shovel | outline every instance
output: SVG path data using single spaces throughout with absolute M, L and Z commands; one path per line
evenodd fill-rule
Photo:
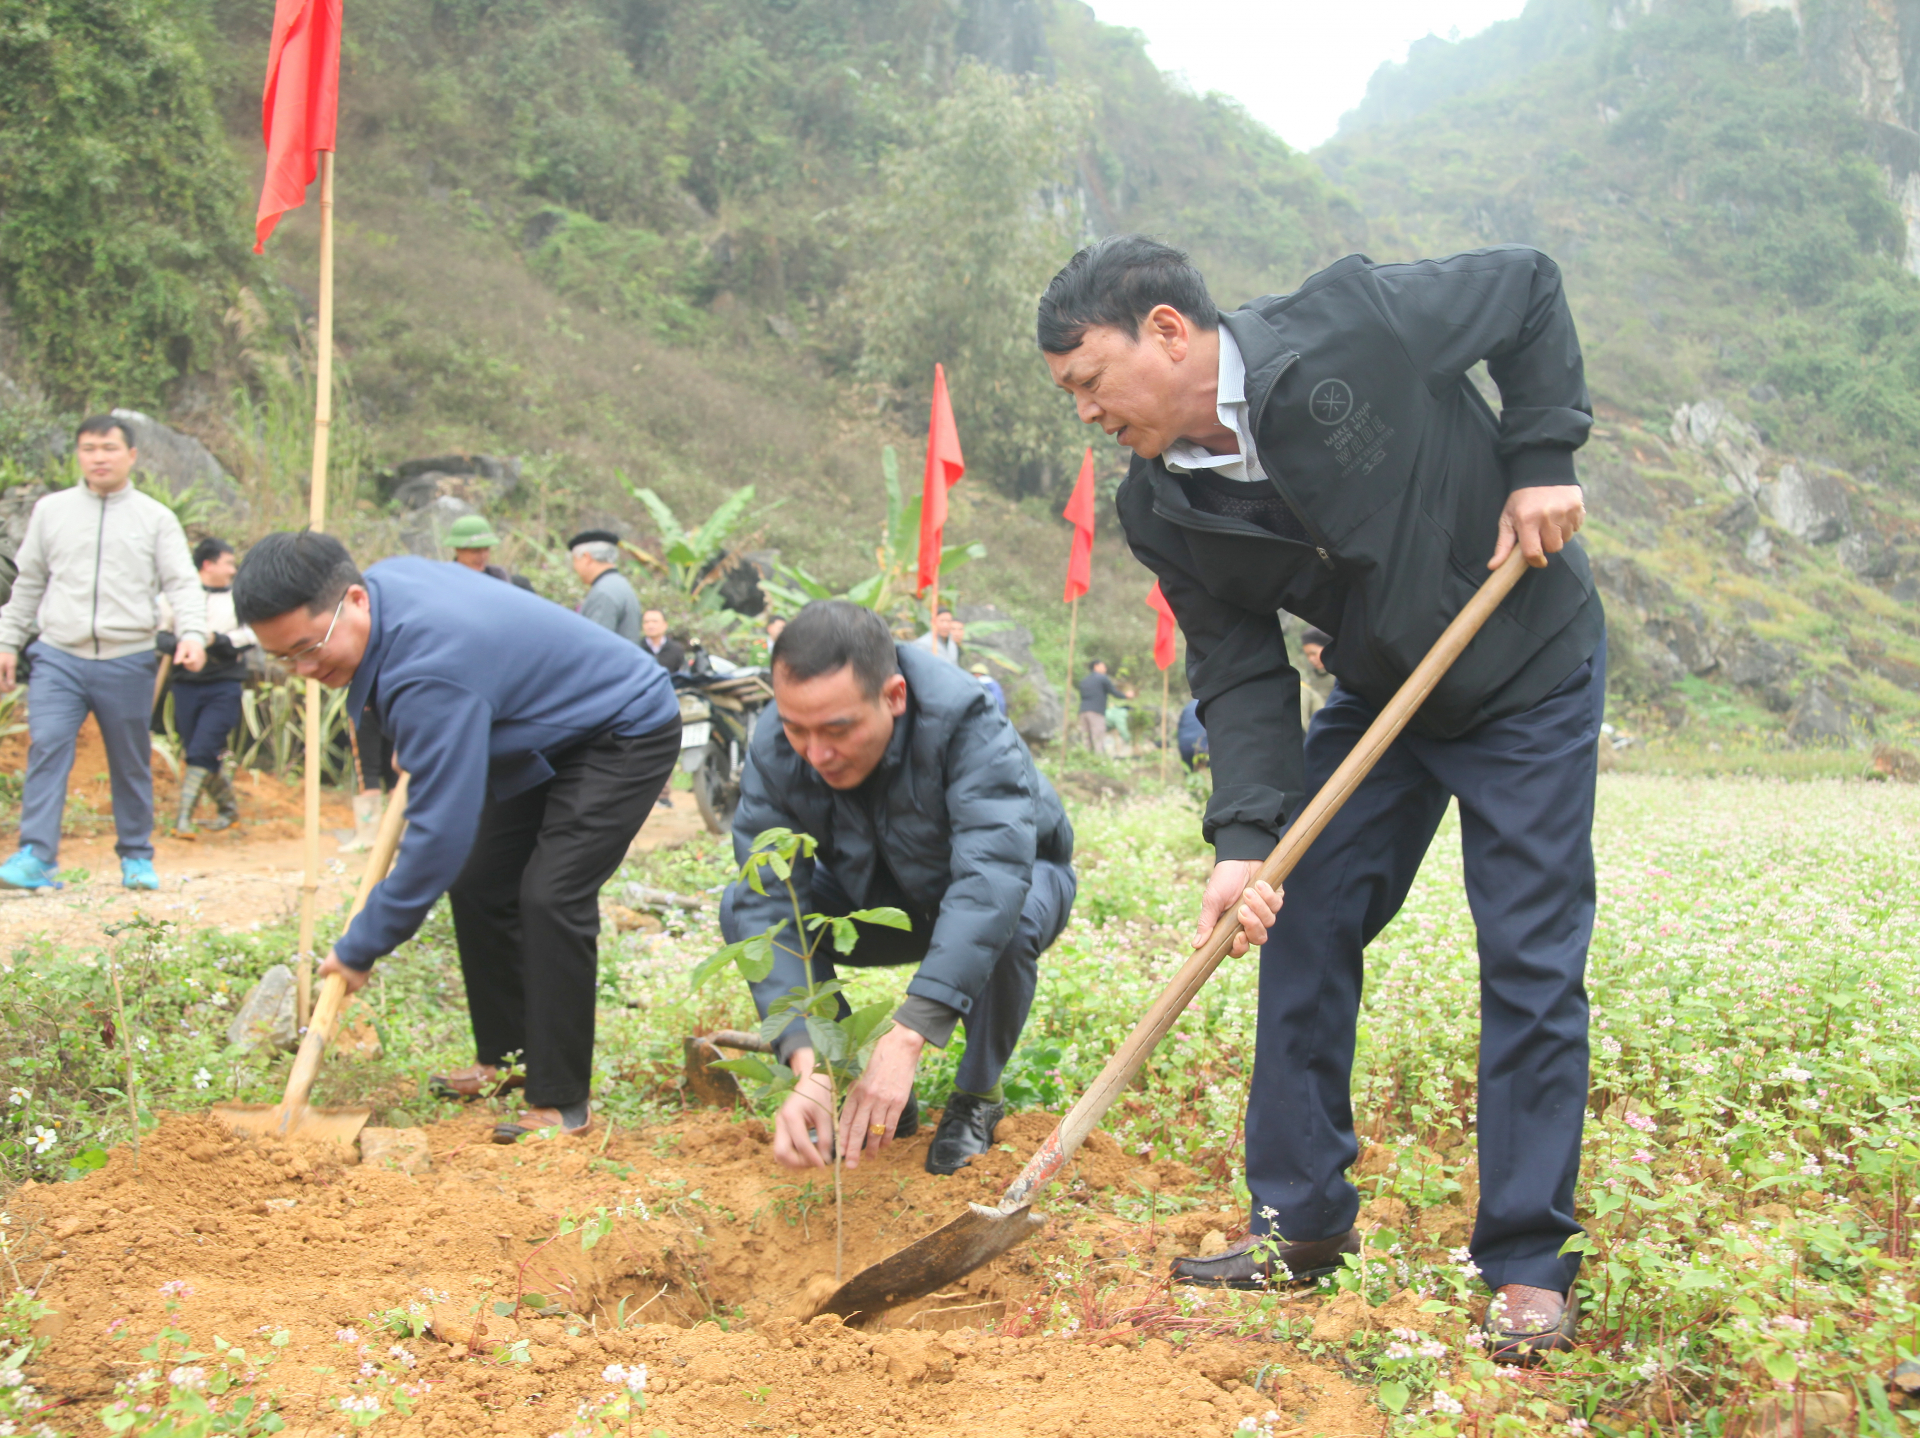
M 350 1146 L 371 1118 L 370 1108 L 318 1109 L 308 1107 L 307 1097 L 348 995 L 344 978 L 332 973 L 324 981 L 292 1069 L 282 1102 L 276 1105 L 224 1103 L 214 1105 L 212 1115 L 245 1134 L 325 1140 Z M 362 911 L 374 886 L 388 874 L 404 827 L 408 776 L 401 772 L 381 820 L 348 921 Z
M 1059 1123 L 994 1207 L 976 1203 L 953 1221 L 853 1276 L 827 1299 L 819 1311 L 850 1318 L 879 1312 L 932 1294 L 1015 1247 L 1046 1222 L 1031 1206 L 1037 1192 L 1063 1169 L 1225 957 L 1241 929 L 1231 912 L 1223 916 L 1205 945 L 1195 951 L 1086 1092 Z M 1278 888 L 1319 833 L 1371 770 L 1442 676 L 1522 575 L 1526 563 L 1517 548 L 1461 611 L 1263 863 L 1257 877 Z

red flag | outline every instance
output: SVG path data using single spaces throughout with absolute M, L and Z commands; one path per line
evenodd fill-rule
M 342 0 L 277 0 L 262 107 L 263 132 L 268 160 L 257 213 L 255 253 L 260 253 L 283 212 L 303 205 L 307 187 L 317 174 L 316 152 L 335 150 Z
M 947 510 L 947 490 L 962 478 L 965 468 L 942 365 L 936 362 L 921 512 L 916 596 L 937 582 Z
M 1094 467 L 1090 445 L 1087 449 L 1072 495 L 1062 515 L 1075 527 L 1062 602 L 1071 602 L 1089 591 L 1091 576 L 1091 559 L 1094 536 Z
M 1176 620 L 1156 579 L 1146 599 L 1147 605 L 1156 611 L 1157 619 L 1153 656 L 1157 667 L 1164 671 L 1172 665 L 1176 656 L 1175 634 Z

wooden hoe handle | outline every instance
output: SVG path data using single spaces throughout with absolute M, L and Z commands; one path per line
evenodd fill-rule
M 1407 724 L 1412 715 L 1523 574 L 1526 564 L 1517 546 L 1507 560 L 1482 584 L 1310 803 L 1291 824 L 1259 870 L 1257 878 L 1279 888 L 1309 846 Z M 1003 1195 L 999 1208 L 1007 1213 L 1031 1202 L 1035 1192 L 1064 1167 L 1220 964 L 1240 932 L 1236 902 L 1219 921 L 1207 942 L 1196 950 L 1086 1091 Z
M 304 1106 L 347 996 L 345 979 L 336 973 L 326 976 L 289 1077 L 282 1107 L 288 1114 L 297 1114 Z M 394 859 L 405 823 L 408 776 L 402 772 L 385 808 L 348 921 L 362 911 L 375 885 L 386 876 Z

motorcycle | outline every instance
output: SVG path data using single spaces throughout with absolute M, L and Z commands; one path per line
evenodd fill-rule
M 684 724 L 680 760 L 682 769 L 691 775 L 695 800 L 707 829 L 718 836 L 729 832 L 740 791 L 740 777 L 757 720 L 773 698 L 766 667 L 736 665 L 695 645 L 687 672 L 672 675 Z

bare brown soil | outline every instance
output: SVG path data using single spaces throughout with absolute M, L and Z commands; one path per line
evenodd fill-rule
M 861 1329 L 810 1314 L 806 1294 L 831 1286 L 835 1252 L 830 1175 L 806 1185 L 773 1165 L 763 1124 L 709 1112 L 656 1129 L 497 1147 L 486 1141 L 490 1117 L 481 1110 L 428 1131 L 433 1166 L 417 1176 L 343 1160 L 337 1152 L 238 1139 L 209 1119 L 175 1116 L 100 1171 L 76 1183 L 18 1189 L 9 1205 L 27 1262 L 53 1265 L 41 1291 L 60 1316 L 33 1379 L 75 1427 L 111 1399 L 113 1382 L 142 1366 L 135 1350 L 169 1321 L 209 1349 L 215 1336 L 258 1350 L 260 1328 L 289 1328 L 292 1340 L 268 1377 L 294 1436 L 339 1433 L 359 1357 L 334 1336 L 350 1326 L 380 1354 L 394 1341 L 369 1314 L 419 1301 L 432 1307 L 434 1334 L 406 1342 L 430 1388 L 410 1418 L 382 1417 L 381 1431 L 423 1435 L 548 1435 L 569 1427 L 577 1405 L 608 1394 L 607 1364 L 645 1363 L 651 1405 L 638 1431 L 693 1438 L 756 1432 L 858 1438 L 935 1434 L 977 1438 L 1063 1438 L 1093 1430 L 1119 1438 L 1225 1438 L 1243 1417 L 1277 1413 L 1273 1434 L 1375 1435 L 1386 1418 L 1358 1386 L 1285 1345 L 1219 1337 L 1242 1297 L 1219 1294 L 1196 1315 L 1181 1316 L 1158 1281 L 1168 1258 L 1236 1222 L 1225 1210 L 1135 1226 L 1076 1203 L 1076 1195 L 1123 1181 L 1154 1186 L 1192 1180 L 1177 1163 L 1138 1168 L 1098 1135 L 1049 1205 L 1056 1217 L 1040 1236 L 949 1290 Z M 993 1200 L 1022 1160 L 999 1150 L 952 1178 L 926 1175 L 922 1135 L 847 1175 L 846 1269 L 849 1274 L 953 1216 L 967 1200 Z M 603 1206 L 623 1214 L 590 1252 L 575 1234 L 555 1237 L 563 1214 L 585 1217 Z M 1023 1155 L 1052 1124 L 1045 1115 L 1020 1115 L 1003 1124 L 1000 1137 Z M 1052 1275 L 1072 1263 L 1071 1336 L 1043 1336 L 1062 1286 Z M 550 1316 L 499 1317 L 492 1307 L 526 1290 L 546 1297 Z M 192 1289 L 169 1318 L 159 1286 L 173 1280 Z M 119 1319 L 132 1339 L 110 1337 Z

